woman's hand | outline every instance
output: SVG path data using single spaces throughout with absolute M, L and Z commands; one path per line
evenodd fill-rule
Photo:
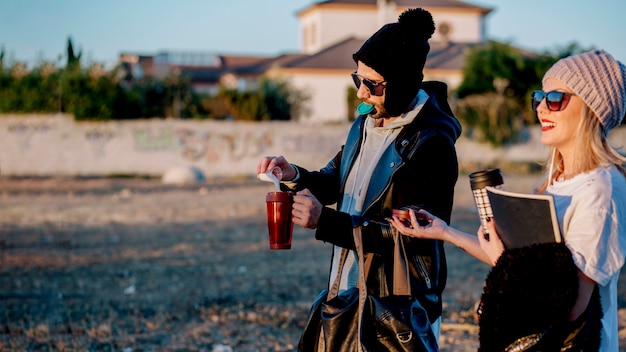
M 504 245 L 497 233 L 495 227 L 494 219 L 487 220 L 487 229 L 490 236 L 487 237 L 482 226 L 480 226 L 477 235 L 481 248 L 485 254 L 489 257 L 492 266 L 494 266 L 501 255 L 505 251 Z
M 293 179 L 296 175 L 296 171 L 294 167 L 282 156 L 267 156 L 262 158 L 257 165 L 256 171 L 258 175 L 259 174 L 265 173 L 269 170 L 271 170 L 275 167 L 279 167 L 282 172 L 282 181 L 289 181 Z
M 442 240 L 447 229 L 448 225 L 442 220 L 426 211 L 426 210 L 421 209 L 416 213 L 413 209 L 409 209 L 410 220 L 410 224 L 407 224 L 396 216 L 390 219 L 389 220 L 393 227 L 394 227 L 401 233 L 408 236 L 425 239 L 429 239 Z M 421 223 L 425 225 L 420 225 Z
M 493 266 L 504 249 L 502 243 L 497 235 L 492 220 L 492 227 L 489 231 L 494 239 L 488 242 L 479 229 L 479 233 L 480 241 L 475 235 L 466 233 L 456 229 L 448 225 L 444 221 L 424 210 L 419 210 L 416 214 L 413 209 L 409 210 L 410 220 L 410 224 L 405 225 L 401 219 L 396 216 L 389 220 L 393 227 L 404 235 L 424 239 L 441 240 L 452 244 L 465 251 L 485 263 Z M 481 246 L 481 241 L 487 242 L 490 252 L 489 256 Z

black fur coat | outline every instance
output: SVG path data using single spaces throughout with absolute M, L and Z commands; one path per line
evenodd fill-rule
M 597 351 L 599 346 L 602 313 L 597 288 L 585 313 L 576 322 L 569 322 L 568 315 L 577 298 L 578 286 L 578 274 L 569 249 L 562 243 L 547 243 L 534 245 L 505 251 L 487 277 L 479 309 L 479 352 L 504 351 Z

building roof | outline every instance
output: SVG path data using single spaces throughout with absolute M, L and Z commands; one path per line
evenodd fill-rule
M 479 6 L 458 0 L 395 0 L 397 6 L 406 7 L 438 8 L 476 10 L 485 14 L 491 13 L 492 9 L 490 8 Z M 308 11 L 314 7 L 329 5 L 348 5 L 371 6 L 377 6 L 377 0 L 327 0 L 317 2 L 298 12 L 298 15 Z
M 356 65 L 352 58 L 352 54 L 357 51 L 366 39 L 359 39 L 350 37 L 311 55 L 299 54 L 284 54 L 279 57 L 250 60 L 246 65 L 241 61 L 236 65 L 225 65 L 219 68 L 184 68 L 181 72 L 192 77 L 194 82 L 217 82 L 220 76 L 229 72 L 242 76 L 254 76 L 261 75 L 274 67 L 279 67 L 285 69 L 312 70 L 354 70 Z M 444 42 L 433 42 L 425 65 L 425 69 L 461 70 L 464 63 L 464 55 L 468 49 L 479 44 Z M 231 64 L 235 57 L 229 57 Z
M 191 81 L 195 83 L 203 83 L 218 82 L 221 76 L 227 73 L 234 73 L 240 76 L 244 76 L 248 75 L 257 76 L 266 72 L 274 66 L 279 66 L 304 56 L 303 54 L 286 54 L 276 57 L 264 57 L 224 56 L 220 56 L 223 66 L 215 68 L 209 67 L 185 67 L 181 68 L 181 74 L 191 77 Z
M 250 74 L 255 75 L 262 74 L 274 67 L 283 67 L 294 61 L 298 61 L 299 59 L 308 57 L 308 55 L 302 54 L 284 54 L 277 57 L 270 58 L 262 62 L 244 67 L 241 67 L 231 71 L 233 72 L 242 75 Z
M 411 7 L 416 6 L 443 7 L 466 8 L 481 8 L 481 7 L 458 0 L 394 0 L 398 6 L 407 6 Z M 376 5 L 378 0 L 327 0 L 325 1 L 318 2 L 318 4 L 347 4 L 370 5 Z
M 233 68 L 253 65 L 262 63 L 270 59 L 266 56 L 246 56 L 224 55 L 219 55 L 223 68 Z
M 352 54 L 359 49 L 366 39 L 359 39 L 351 37 L 311 55 L 304 55 L 292 57 L 292 60 L 283 61 L 282 68 L 301 69 L 354 69 L 356 65 L 352 58 Z M 468 48 L 478 45 L 474 43 L 433 42 L 425 65 L 425 69 L 446 69 L 461 70 L 464 62 L 464 56 Z
M 219 81 L 220 76 L 227 72 L 235 72 L 235 71 L 257 66 L 272 60 L 271 58 L 258 56 L 245 56 L 223 55 L 216 55 L 220 63 L 218 66 L 180 66 L 181 75 L 190 77 L 192 83 L 210 83 Z
M 450 42 L 446 43 L 442 42 L 433 42 L 426 61 L 425 69 L 462 70 L 465 62 L 465 57 L 469 49 L 482 44 L 480 43 L 458 43 Z
M 351 69 L 355 67 L 355 63 L 352 58 L 352 54 L 358 50 L 365 40 L 363 40 L 350 37 L 313 54 L 304 56 L 288 62 L 283 65 L 284 68 L 317 69 Z

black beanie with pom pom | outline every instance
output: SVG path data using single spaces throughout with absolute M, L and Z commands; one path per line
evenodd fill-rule
M 423 70 L 430 47 L 428 42 L 435 30 L 435 25 L 431 14 L 426 10 L 418 8 L 408 10 L 399 15 L 398 22 L 386 24 L 367 40 L 357 52 L 352 55 L 355 62 L 361 61 L 384 77 L 386 84 L 386 93 L 384 106 L 390 116 L 398 116 L 405 112 L 421 87 L 423 76 Z

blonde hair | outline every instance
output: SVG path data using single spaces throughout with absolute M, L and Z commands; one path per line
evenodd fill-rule
M 585 103 L 581 110 L 581 118 L 576 130 L 575 137 L 576 153 L 574 156 L 574 170 L 570 173 L 573 175 L 588 172 L 601 166 L 615 165 L 626 178 L 626 170 L 623 165 L 626 164 L 626 156 L 622 155 L 613 147 L 608 143 L 607 134 L 600 120 Z M 563 174 L 563 159 L 561 153 L 553 147 L 543 168 L 546 172 L 544 177 L 539 182 L 534 189 L 534 193 L 544 193 L 550 183 L 554 181 L 557 176 Z

